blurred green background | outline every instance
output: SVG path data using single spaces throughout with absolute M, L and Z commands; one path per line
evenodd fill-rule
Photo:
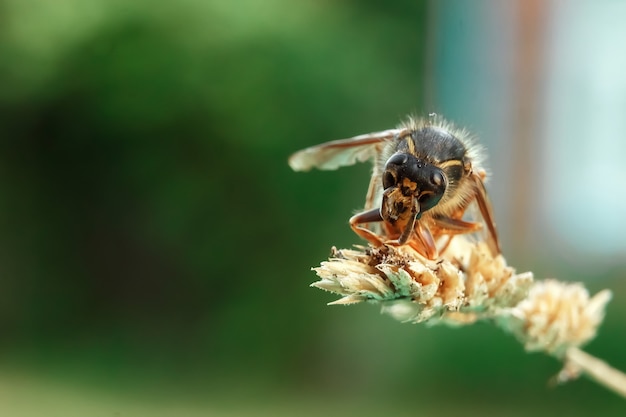
M 445 92 L 450 83 L 431 61 L 458 45 L 472 30 L 472 14 L 433 28 L 446 14 L 446 1 L 439 4 L 438 20 L 432 17 L 436 2 L 313 1 L 185 0 L 177 2 L 98 0 L 1 0 L 0 13 L 0 416 L 163 416 L 386 415 L 409 416 L 590 415 L 625 415 L 622 399 L 584 379 L 556 389 L 547 388 L 547 380 L 560 369 L 557 362 L 540 354 L 528 355 L 515 340 L 487 323 L 456 330 L 401 324 L 379 314 L 376 306 L 325 307 L 334 297 L 307 287 L 316 277 L 308 269 L 327 257 L 331 246 L 347 247 L 359 241 L 347 225 L 347 218 L 362 203 L 370 167 L 364 165 L 333 172 L 292 173 L 285 162 L 291 151 L 324 141 L 392 127 L 408 113 L 448 110 L 463 122 L 472 122 L 472 105 L 464 114 L 453 94 Z M 583 271 L 511 245 L 510 260 L 517 268 L 585 282 L 593 292 L 609 286 L 616 293 L 598 339 L 589 346 L 589 351 L 626 370 L 623 295 L 623 263 Z M 494 192 L 496 207 L 504 199 Z

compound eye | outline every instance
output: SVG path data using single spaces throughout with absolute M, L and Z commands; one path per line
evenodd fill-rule
M 442 193 L 434 193 L 430 192 L 428 193 L 424 193 L 419 196 L 418 200 L 420 207 L 420 211 L 423 212 L 432 208 L 438 203 L 442 196 Z
M 401 166 L 407 163 L 408 159 L 408 155 L 404 153 L 396 153 L 389 158 L 386 163 L 387 167 L 395 165 L 396 166 Z
M 390 171 L 386 171 L 383 176 L 383 188 L 386 189 L 396 185 L 396 176 Z
M 419 201 L 421 211 L 426 211 L 436 206 L 444 195 L 447 185 L 447 181 L 444 172 L 437 168 L 434 168 L 430 173 L 428 180 L 430 183 L 430 187 L 426 187 L 418 198 L 418 203 Z
M 438 171 L 433 171 L 435 172 L 432 172 L 430 180 L 432 185 L 436 186 L 437 187 L 444 185 L 445 181 L 442 173 Z

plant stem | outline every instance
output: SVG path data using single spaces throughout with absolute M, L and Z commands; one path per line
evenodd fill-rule
M 573 347 L 567 350 L 565 356 L 565 374 L 562 374 L 560 379 L 568 379 L 566 375 L 572 371 L 582 372 L 595 381 L 618 394 L 626 398 L 626 374 L 612 367 L 605 362 L 577 348 Z

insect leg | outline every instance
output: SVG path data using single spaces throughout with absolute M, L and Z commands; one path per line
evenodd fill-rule
M 433 220 L 437 235 L 443 234 L 447 236 L 447 241 L 440 247 L 440 253 L 443 253 L 447 248 L 451 242 L 454 235 L 455 235 L 475 232 L 483 228 L 481 223 L 469 222 L 451 217 L 435 217 Z
M 470 176 L 474 184 L 475 196 L 478 207 L 487 227 L 488 232 L 488 237 L 487 242 L 493 255 L 495 256 L 501 253 L 496 227 L 491 204 L 486 191 L 483 181 L 485 177 L 484 172 L 477 172 Z
M 415 233 L 413 234 L 414 238 L 409 240 L 407 244 L 416 251 L 430 260 L 436 259 L 438 255 L 438 251 L 432 234 L 428 228 L 418 221 L 415 226 Z
M 362 224 L 376 222 L 380 222 L 383 220 L 381 216 L 379 207 L 352 216 L 349 221 L 351 227 L 355 233 L 375 246 L 382 246 L 384 243 L 380 236 L 368 229 L 358 225 Z
M 460 219 L 456 219 L 451 217 L 437 217 L 432 219 L 437 227 L 437 232 L 444 234 L 453 235 L 469 233 L 475 232 L 483 228 L 480 223 L 472 222 L 468 222 Z

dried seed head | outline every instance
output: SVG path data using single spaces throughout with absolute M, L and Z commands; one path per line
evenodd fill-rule
M 499 309 L 512 307 L 525 297 L 532 280 L 532 273 L 516 274 L 506 263 L 502 256 L 493 257 L 484 242 L 474 243 L 460 236 L 455 238 L 443 257 L 435 262 L 426 259 L 407 246 L 397 247 L 386 246 L 334 251 L 330 259 L 314 269 L 321 280 L 311 285 L 344 296 L 331 304 L 348 304 L 365 301 L 384 302 L 383 311 L 402 321 L 422 322 L 433 319 L 449 324 L 468 324 L 479 318 L 492 316 Z
M 594 337 L 603 318 L 605 307 L 611 297 L 611 291 L 604 290 L 592 297 L 581 284 L 563 283 L 552 280 L 533 282 L 532 272 L 516 274 L 501 255 L 493 257 L 484 242 L 473 243 L 464 236 L 457 236 L 452 242 L 442 257 L 437 261 L 427 260 L 407 246 L 358 247 L 354 250 L 333 250 L 331 258 L 314 269 L 320 278 L 313 286 L 341 295 L 340 299 L 329 304 L 348 304 L 366 301 L 380 303 L 384 312 L 401 321 L 451 324 L 459 326 L 473 323 L 480 319 L 492 319 L 508 332 L 513 332 L 529 351 L 544 351 L 565 361 L 565 368 L 556 380 L 562 382 L 572 379 L 583 372 L 602 384 L 626 397 L 626 375 L 577 349 Z
M 401 321 L 439 323 L 458 325 L 470 324 L 480 319 L 495 319 L 505 330 L 514 333 L 530 351 L 542 350 L 560 357 L 569 347 L 578 347 L 592 339 L 604 316 L 604 308 L 612 296 L 609 290 L 602 291 L 592 298 L 581 284 L 569 284 L 551 280 L 535 283 L 531 272 L 516 274 L 501 255 L 494 257 L 484 242 L 472 242 L 462 236 L 457 236 L 440 260 L 434 261 L 426 259 L 407 246 L 360 247 L 353 250 L 334 250 L 330 259 L 314 269 L 320 278 L 313 286 L 341 295 L 340 299 L 329 304 L 347 304 L 369 301 L 382 303 L 382 311 Z
M 525 345 L 526 349 L 530 351 L 543 351 L 560 356 L 570 347 L 579 347 L 592 339 L 604 317 L 605 307 L 611 297 L 610 290 L 604 290 L 591 297 L 586 289 L 580 283 L 565 283 L 554 280 L 547 280 L 534 283 L 529 292 L 528 297 L 511 310 L 504 323 Z

